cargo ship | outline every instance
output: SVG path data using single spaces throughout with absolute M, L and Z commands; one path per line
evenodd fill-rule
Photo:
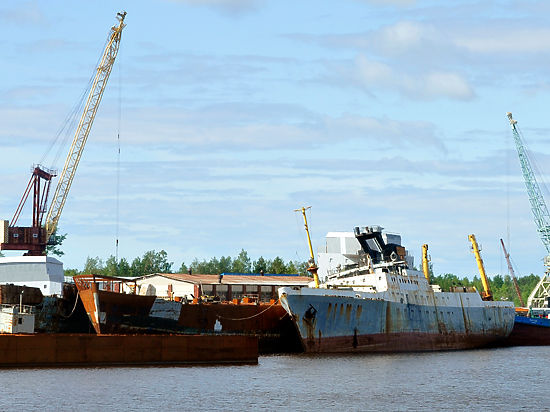
M 424 273 L 413 269 L 413 259 L 402 245 L 400 236 L 383 232 L 380 226 L 355 228 L 354 232 L 332 232 L 328 234 L 325 249 L 319 256 L 319 273 L 325 276 L 325 281 L 318 287 L 291 288 L 285 287 L 278 289 L 281 303 L 293 320 L 305 351 L 314 353 L 333 352 L 393 352 L 449 350 L 475 348 L 497 343 L 503 340 L 511 333 L 514 323 L 514 307 L 512 302 L 483 300 L 476 290 L 461 287 L 445 293 L 438 285 L 430 285 Z

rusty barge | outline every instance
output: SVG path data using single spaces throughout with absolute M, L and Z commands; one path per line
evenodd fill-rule
M 0 334 L 0 368 L 38 367 L 97 366 L 169 365 L 226 364 L 258 364 L 258 344 L 256 338 L 244 336 L 227 336 L 222 339 L 218 336 L 196 335 L 106 335 L 84 334 Z
M 392 352 L 464 349 L 480 347 L 501 342 L 511 333 L 514 323 L 514 307 L 512 302 L 500 302 L 483 300 L 478 292 L 465 289 L 445 292 L 435 285 L 430 285 L 423 273 L 412 269 L 413 263 L 412 258 L 401 245 L 399 235 L 383 235 L 381 227 L 356 228 L 352 237 L 343 232 L 327 237 L 327 256 L 321 256 L 320 263 L 332 262 L 337 266 L 333 270 L 325 268 L 327 281 L 318 288 L 279 288 L 281 303 L 293 319 L 305 352 Z

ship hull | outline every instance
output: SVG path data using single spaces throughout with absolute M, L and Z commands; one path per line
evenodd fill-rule
M 155 296 L 144 296 L 128 294 L 124 294 L 110 291 L 98 290 L 95 288 L 79 291 L 82 302 L 90 320 L 97 334 L 128 332 L 124 327 L 125 319 L 140 318 L 147 318 L 155 300 Z
M 239 334 L 257 336 L 259 340 L 259 349 L 261 354 L 299 352 L 301 348 L 292 321 L 280 303 L 266 303 L 244 304 L 222 303 L 205 303 L 201 304 L 182 304 L 178 324 L 186 330 L 197 333 Z
M 516 316 L 514 326 L 512 332 L 506 341 L 506 344 L 510 346 L 541 346 L 550 345 L 550 319 L 544 318 L 532 318 L 524 316 Z
M 483 306 L 471 307 L 467 305 L 445 306 L 406 304 L 379 299 L 364 299 L 349 297 L 282 293 L 281 300 L 283 305 L 291 315 L 300 336 L 305 351 L 314 353 L 347 352 L 400 352 L 466 349 L 495 344 L 507 337 L 512 330 L 514 319 L 514 310 L 512 306 L 503 306 L 493 302 L 483 302 Z

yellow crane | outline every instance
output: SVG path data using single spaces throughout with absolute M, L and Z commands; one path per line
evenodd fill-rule
M 316 264 L 310 236 L 308 227 L 306 214 L 306 210 L 311 208 L 311 206 L 303 207 L 299 209 L 293 210 L 296 212 L 301 212 L 303 216 L 308 243 L 310 254 L 309 266 L 306 270 L 311 273 L 314 279 L 315 284 L 315 288 L 319 288 L 318 268 Z
M 126 13 L 126 11 L 117 13 L 118 24 L 112 27 L 109 35 L 109 39 L 99 64 L 88 96 L 87 101 L 73 140 L 51 204 L 46 217 L 46 242 L 55 231 L 78 165 L 86 142 L 89 134 L 106 85 L 118 52 Z
M 428 248 L 428 245 L 423 243 L 422 248 L 422 267 L 424 275 L 428 282 L 429 284 L 430 280 L 429 267 Z
M 42 224 L 43 217 L 46 212 L 47 199 L 52 178 L 56 176 L 57 172 L 38 165 L 34 165 L 32 176 L 9 227 L 6 220 L 0 220 L 0 250 L 27 250 L 26 255 L 44 255 L 48 243 L 55 231 L 85 145 L 93 123 L 119 48 L 126 12 L 117 13 L 118 24 L 112 27 L 109 33 L 108 41 L 92 82 L 86 103 L 76 131 L 51 203 L 47 211 L 44 228 Z M 33 223 L 31 227 L 20 227 L 16 226 L 19 215 L 32 189 L 34 189 L 33 202 Z
M 478 268 L 482 282 L 484 290 L 481 295 L 483 300 L 489 301 L 494 299 L 490 287 L 488 279 L 486 275 L 484 266 L 483 261 L 481 257 L 480 250 L 474 234 L 470 234 L 468 238 L 472 244 L 473 253 L 475 255 Z

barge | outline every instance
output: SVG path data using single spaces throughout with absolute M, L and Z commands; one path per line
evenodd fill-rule
M 33 335 L 9 334 L 0 334 L 0 368 L 43 367 L 67 367 L 157 365 L 193 365 L 228 364 L 258 364 L 258 343 L 256 338 L 247 336 L 172 335 L 105 335 L 83 334 L 37 334 Z

